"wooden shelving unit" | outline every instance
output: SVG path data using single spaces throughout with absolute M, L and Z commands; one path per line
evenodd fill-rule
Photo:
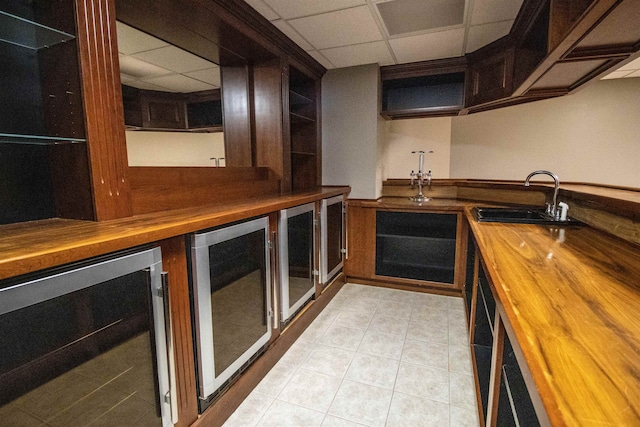
M 289 125 L 291 172 L 291 189 L 295 191 L 313 188 L 320 184 L 319 172 L 320 168 L 319 103 L 319 81 L 306 75 L 292 66 L 289 66 L 289 86 L 288 90 L 289 104 Z

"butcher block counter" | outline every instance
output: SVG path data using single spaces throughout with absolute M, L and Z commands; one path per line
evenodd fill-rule
M 512 342 L 517 342 L 549 421 L 554 426 L 640 426 L 640 251 L 638 247 L 588 227 L 557 227 L 517 224 L 478 223 L 467 208 L 467 216 L 502 316 Z
M 237 203 L 195 207 L 138 215 L 122 219 L 98 222 L 63 219 L 53 219 L 20 223 L 0 226 L 0 280 L 19 275 L 145 244 L 237 221 L 334 196 L 348 193 L 350 187 L 323 187 L 316 190 L 277 196 L 267 196 Z

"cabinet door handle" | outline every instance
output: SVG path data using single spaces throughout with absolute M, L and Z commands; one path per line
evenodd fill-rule
M 174 345 L 173 341 L 172 326 L 169 298 L 169 284 L 168 273 L 161 272 L 163 306 L 164 310 L 165 326 L 165 333 L 169 381 L 169 391 L 167 396 L 164 396 L 164 398 L 170 406 L 172 424 L 176 424 L 178 421 L 178 414 L 177 391 L 175 367 Z

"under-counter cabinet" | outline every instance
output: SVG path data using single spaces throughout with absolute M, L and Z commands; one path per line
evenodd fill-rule
M 457 211 L 436 211 L 410 207 L 405 210 L 384 209 L 366 206 L 360 206 L 356 203 L 349 205 L 348 228 L 348 238 L 349 256 L 347 262 L 346 273 L 350 280 L 360 280 L 413 287 L 439 289 L 457 294 L 462 288 L 465 275 L 467 228 L 461 213 Z
M 195 343 L 197 351 L 198 392 L 201 412 L 205 410 L 231 379 L 239 373 L 263 351 L 272 338 L 273 327 L 271 249 L 269 217 L 262 217 L 248 221 L 194 234 L 191 239 L 191 271 L 195 328 Z
M 162 277 L 161 251 L 157 248 L 117 253 L 0 282 L 0 400 L 1 426 L 40 425 L 44 419 L 50 425 L 87 425 L 97 422 L 104 425 L 122 425 L 125 411 L 129 423 L 168 427 L 177 422 L 177 395 L 168 294 L 168 281 Z
M 534 427 L 540 425 L 523 373 L 528 371 L 516 357 L 516 352 L 505 330 L 505 320 L 500 311 L 489 281 L 475 249 L 475 266 L 471 292 L 465 292 L 470 321 L 470 346 L 475 377 L 479 414 L 482 425 L 491 426 L 529 426 Z
M 281 323 L 288 323 L 295 315 L 312 298 L 316 291 L 316 243 L 315 233 L 317 220 L 315 202 L 282 210 L 279 215 L 279 234 L 278 249 L 279 265 L 280 315 Z
M 345 245 L 345 216 L 346 212 L 343 195 L 321 200 L 320 226 L 321 230 L 321 240 L 320 244 L 321 256 L 321 283 L 324 288 L 342 271 L 344 264 L 346 250 Z

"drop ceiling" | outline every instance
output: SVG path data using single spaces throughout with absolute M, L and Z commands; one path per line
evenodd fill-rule
M 141 89 L 180 93 L 188 93 L 220 88 L 220 78 L 219 67 L 215 64 L 138 30 L 123 23 L 117 21 L 117 31 L 119 58 L 122 84 L 135 87 Z
M 509 33 L 523 0 L 245 0 L 274 25 L 328 69 L 339 68 L 374 63 L 389 65 L 461 56 L 488 44 Z
M 249 4 L 292 40 L 328 69 L 347 67 L 373 63 L 389 65 L 461 56 L 488 44 L 509 33 L 523 0 L 245 0 Z M 117 30 L 122 83 L 142 89 L 184 93 L 220 88 L 220 69 L 216 65 L 118 21 Z M 612 72 L 604 78 L 640 77 L 640 58 Z

